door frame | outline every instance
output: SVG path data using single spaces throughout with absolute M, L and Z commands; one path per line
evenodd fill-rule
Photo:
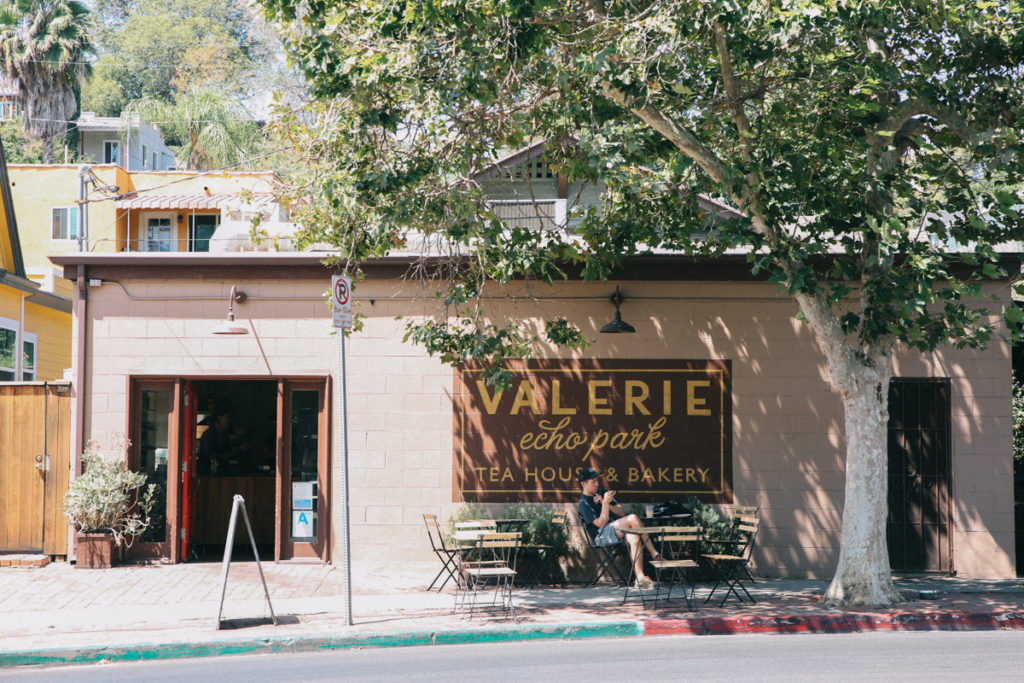
M 183 405 L 186 381 L 277 381 L 276 432 L 276 447 L 274 561 L 296 560 L 329 562 L 330 536 L 330 446 L 332 439 L 330 424 L 330 410 L 331 376 L 220 376 L 187 375 L 175 377 L 128 376 L 126 388 L 127 401 L 126 430 L 131 442 L 126 457 L 129 468 L 137 470 L 140 462 L 141 392 L 147 390 L 167 390 L 171 392 L 168 419 L 168 476 L 167 505 L 168 533 L 165 543 L 134 543 L 125 556 L 132 559 L 160 559 L 174 564 L 184 561 L 180 550 L 184 507 L 182 492 L 184 458 L 181 451 L 186 441 L 183 430 L 189 427 L 184 417 L 187 413 Z M 320 394 L 318 429 L 318 543 L 308 552 L 296 552 L 295 544 L 290 543 L 290 422 L 283 418 L 290 413 L 290 393 L 297 390 L 317 390 Z
M 180 509 L 182 422 L 182 400 L 183 381 L 179 378 L 154 378 L 129 376 L 127 391 L 129 407 L 126 432 L 129 436 L 130 443 L 127 456 L 127 466 L 134 471 L 138 471 L 141 459 L 141 395 L 143 391 L 169 391 L 167 484 L 166 505 L 167 534 L 163 542 L 145 542 L 137 541 L 125 550 L 125 557 L 132 559 L 168 559 L 172 564 L 181 561 L 179 552 L 181 515 Z
M 330 376 L 319 378 L 282 378 L 278 382 L 277 499 L 277 530 L 275 546 L 275 561 L 318 559 L 323 562 L 329 562 L 328 552 L 330 545 L 330 445 L 331 441 L 330 422 Z M 317 468 L 318 472 L 317 499 L 317 542 L 313 544 L 291 542 L 291 420 L 285 418 L 291 415 L 291 398 L 294 391 L 315 391 L 319 392 Z

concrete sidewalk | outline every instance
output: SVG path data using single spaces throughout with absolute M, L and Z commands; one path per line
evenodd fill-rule
M 262 564 L 279 626 L 272 625 L 255 562 L 232 563 L 225 597 L 222 629 L 215 629 L 222 584 L 220 563 L 126 565 L 107 570 L 80 570 L 61 562 L 41 567 L 0 567 L 0 667 L 11 666 L 261 652 L 302 651 L 336 647 L 429 644 L 511 639 L 770 632 L 843 632 L 871 630 L 1024 628 L 1024 580 L 971 580 L 948 577 L 899 578 L 896 585 L 913 599 L 892 608 L 829 609 L 819 600 L 827 581 L 760 579 L 750 589 L 758 603 L 703 603 L 710 586 L 698 586 L 698 611 L 676 606 L 644 610 L 638 600 L 622 605 L 623 589 L 609 585 L 586 588 L 546 587 L 515 591 L 516 620 L 452 613 L 452 586 L 440 594 L 423 590 L 438 568 L 435 564 L 399 563 L 383 565 L 356 564 L 352 569 L 352 626 L 345 624 L 343 570 L 330 564 Z

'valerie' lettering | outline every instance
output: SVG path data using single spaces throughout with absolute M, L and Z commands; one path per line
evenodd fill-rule
M 553 415 L 576 415 L 579 408 L 563 404 L 561 381 L 556 379 L 551 381 L 550 401 L 545 412 L 538 401 L 531 381 L 524 379 L 518 383 L 513 400 L 504 402 L 509 405 L 508 414 L 517 415 L 524 409 L 529 409 L 535 416 L 549 412 Z M 711 387 L 710 380 L 688 380 L 677 383 L 685 386 L 685 401 L 680 401 L 681 409 L 688 415 L 711 416 L 712 412 L 707 403 Z M 613 380 L 591 380 L 586 383 L 587 393 L 586 415 L 613 415 L 614 411 L 609 394 L 613 386 Z M 651 392 L 647 382 L 627 379 L 624 383 L 625 394 L 622 403 L 624 415 L 652 415 L 647 404 Z M 477 395 L 488 415 L 496 415 L 502 408 L 502 400 L 506 392 L 500 389 L 489 389 L 483 379 L 476 379 Z M 662 416 L 672 414 L 673 381 L 664 379 L 660 408 Z
M 482 367 L 470 364 L 456 370 L 455 397 L 455 500 L 490 502 L 572 500 L 578 493 L 574 478 L 581 467 L 598 467 L 617 488 L 620 501 L 661 496 L 696 494 L 712 500 L 728 499 L 731 489 L 731 382 L 729 361 L 646 360 L 642 361 L 553 360 L 508 365 L 514 379 L 509 389 L 490 388 L 483 379 Z

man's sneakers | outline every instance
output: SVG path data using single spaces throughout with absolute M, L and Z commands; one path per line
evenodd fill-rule
M 642 590 L 649 590 L 655 588 L 657 584 L 654 581 L 647 577 L 642 577 L 637 579 L 635 587 Z

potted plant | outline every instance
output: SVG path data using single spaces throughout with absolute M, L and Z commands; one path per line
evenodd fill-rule
M 83 473 L 71 483 L 64 499 L 64 512 L 77 532 L 78 550 L 76 567 L 81 568 L 100 568 L 113 566 L 115 547 L 130 547 L 135 538 L 149 526 L 154 499 L 155 484 L 151 484 L 139 495 L 145 485 L 146 473 L 130 472 L 121 459 L 103 457 L 91 444 L 82 455 Z

